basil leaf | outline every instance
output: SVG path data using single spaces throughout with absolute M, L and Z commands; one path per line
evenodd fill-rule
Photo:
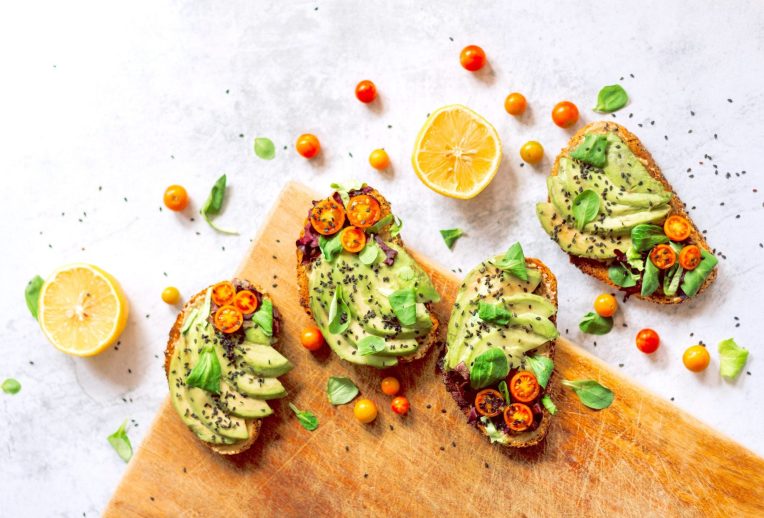
M 308 411 L 302 411 L 297 408 L 294 404 L 290 402 L 289 405 L 290 409 L 294 412 L 299 422 L 305 429 L 309 431 L 313 431 L 317 429 L 318 425 L 318 419 L 312 412 Z
M 401 324 L 405 326 L 415 325 L 416 321 L 416 290 L 413 288 L 406 288 L 394 292 L 388 296 L 389 303 L 395 315 Z
M 632 245 L 637 252 L 644 252 L 649 250 L 659 244 L 668 243 L 669 239 L 665 234 L 661 226 L 649 224 L 640 224 L 631 229 L 631 233 Z
M 200 210 L 200 213 L 208 224 L 217 231 L 227 234 L 238 234 L 237 231 L 223 228 L 216 225 L 210 218 L 211 215 L 218 215 L 221 211 L 226 189 L 226 175 L 224 174 L 216 181 L 211 190 L 210 194 Z
M 344 377 L 333 377 L 328 378 L 327 387 L 327 394 L 330 403 L 334 405 L 340 405 L 348 403 L 354 399 L 359 393 L 359 389 L 350 378 Z
M 580 330 L 585 333 L 599 335 L 607 334 L 613 328 L 613 321 L 612 317 L 602 317 L 593 312 L 588 312 L 583 318 L 579 325 Z
M 379 255 L 379 248 L 373 240 L 369 239 L 366 243 L 365 247 L 359 254 L 359 259 L 363 265 L 373 265 L 376 261 Z
M 507 384 L 505 380 L 502 380 L 498 385 L 498 390 L 502 395 L 506 403 L 509 404 L 511 400 L 510 401 L 510 397 Z
M 125 420 L 117 431 L 107 437 L 109 443 L 123 461 L 128 462 L 132 456 L 132 447 L 126 432 L 127 419 Z
M 4 393 L 14 395 L 18 393 L 21 389 L 21 385 L 16 379 L 8 378 L 3 381 L 2 385 L 2 389 Z
M 319 247 L 323 256 L 327 261 L 332 262 L 342 252 L 342 246 L 340 238 L 340 231 L 331 238 L 327 238 L 321 234 L 319 237 Z
M 347 206 L 349 202 L 349 192 L 352 191 L 361 189 L 365 184 L 356 180 L 349 180 L 348 184 L 344 184 L 334 183 L 330 184 L 330 188 L 335 189 L 336 192 L 339 193 L 344 205 Z
M 215 349 L 214 345 L 209 344 L 204 346 L 202 351 L 199 356 L 197 363 L 193 367 L 186 380 L 187 387 L 196 387 L 211 393 L 216 394 L 220 394 L 220 389 L 221 367 Z
M 634 274 L 622 264 L 618 263 L 613 265 L 608 268 L 608 276 L 613 283 L 620 287 L 624 287 L 626 288 L 635 286 L 639 279 L 639 275 Z
M 25 289 L 25 298 L 26 304 L 33 317 L 37 320 L 38 316 L 39 300 L 41 289 L 45 281 L 38 274 L 29 281 Z
M 378 234 L 381 232 L 382 228 L 394 221 L 394 217 L 391 213 L 382 218 L 373 225 L 366 229 L 367 234 Z
M 582 403 L 586 406 L 593 409 L 598 410 L 606 408 L 610 406 L 614 399 L 614 395 L 612 391 L 593 380 L 577 380 L 571 381 L 563 379 L 562 384 L 567 387 L 571 388 L 577 395 Z
M 374 335 L 368 335 L 357 342 L 357 346 L 358 354 L 362 356 L 368 356 L 383 351 L 385 348 L 385 340 L 381 337 Z
M 607 150 L 609 143 L 605 135 L 588 134 L 584 138 L 583 142 L 570 153 L 571 157 L 583 162 L 602 169 L 607 163 Z
M 273 332 L 273 306 L 271 300 L 268 298 L 263 297 L 262 300 L 261 305 L 252 317 L 252 321 L 258 325 L 266 336 L 272 336 Z
M 656 291 L 660 284 L 659 279 L 659 270 L 648 257 L 645 260 L 645 268 L 642 279 L 641 295 L 646 297 L 651 295 Z
M 748 359 L 749 351 L 737 345 L 733 338 L 721 341 L 718 345 L 718 349 L 720 361 L 720 372 L 722 376 L 728 379 L 736 379 L 742 371 Z
M 663 291 L 665 295 L 672 296 L 676 294 L 679 287 L 679 282 L 684 271 L 683 267 L 677 263 L 665 274 L 664 279 L 663 287 Z
M 603 113 L 610 113 L 618 110 L 624 107 L 629 100 L 627 92 L 618 84 L 603 87 L 598 94 L 597 105 L 592 110 Z
M 576 223 L 576 227 L 579 231 L 583 230 L 584 226 L 596 218 L 600 209 L 600 196 L 595 191 L 587 189 L 577 195 L 573 201 L 572 210 L 572 214 Z
M 473 389 L 481 389 L 505 378 L 509 372 L 509 365 L 506 357 L 503 351 L 495 346 L 487 350 L 475 358 L 474 362 L 470 369 L 470 383 Z
M 524 254 L 521 246 L 519 242 L 512 244 L 502 258 L 494 262 L 494 265 L 498 268 L 511 274 L 524 281 L 528 280 L 527 268 Z
M 333 334 L 343 334 L 348 328 L 350 323 L 351 315 L 348 307 L 345 301 L 343 292 L 342 285 L 337 285 L 330 303 L 328 318 L 329 318 L 329 331 Z
M 493 323 L 498 325 L 502 325 L 506 326 L 510 322 L 511 314 L 501 303 L 491 304 L 483 301 L 479 301 L 478 308 L 478 317 L 485 322 Z
M 440 230 L 440 233 L 446 245 L 450 249 L 452 249 L 455 243 L 464 233 L 462 229 L 458 228 L 454 228 L 452 229 L 448 229 Z
M 274 144 L 270 139 L 263 137 L 255 138 L 254 145 L 254 149 L 256 156 L 262 159 L 267 160 L 272 160 L 275 156 L 275 148 Z
M 631 246 L 627 250 L 625 255 L 628 263 L 631 267 L 640 272 L 644 270 L 644 260 L 641 253 Z
M 557 413 L 557 408 L 556 406 L 549 395 L 550 394 L 544 394 L 546 395 L 542 396 L 541 401 L 542 405 L 546 408 L 549 413 L 553 415 Z
M 486 433 L 491 443 L 499 442 L 503 444 L 507 442 L 507 438 L 505 433 L 499 429 L 485 416 L 481 416 L 480 421 L 484 424 Z
M 694 269 L 685 273 L 684 278 L 680 286 L 682 291 L 689 297 L 695 296 L 705 280 L 719 261 L 713 254 L 705 250 L 701 250 L 702 259 L 698 266 Z
M 525 360 L 531 370 L 534 374 L 539 384 L 542 388 L 546 388 L 554 369 L 554 363 L 552 359 L 548 357 L 539 355 L 541 356 L 526 356 Z

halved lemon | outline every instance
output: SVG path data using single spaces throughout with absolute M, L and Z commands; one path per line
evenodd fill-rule
M 496 174 L 502 157 L 501 144 L 498 134 L 491 124 L 477 113 L 462 105 L 450 105 L 440 108 L 431 114 L 418 134 L 412 157 L 413 167 L 417 175 L 424 184 L 439 194 L 458 199 L 469 199 L 474 197 L 487 187 Z
M 44 284 L 40 293 L 38 320 L 45 335 L 54 346 L 65 353 L 80 356 L 93 356 L 103 351 L 115 342 L 124 329 L 128 315 L 128 304 L 119 284 L 110 274 L 92 265 L 84 264 L 72 264 L 57 270 Z

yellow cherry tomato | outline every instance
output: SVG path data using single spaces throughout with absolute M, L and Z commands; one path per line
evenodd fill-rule
M 710 362 L 710 356 L 706 348 L 701 345 L 695 345 L 688 348 L 683 355 L 683 363 L 687 369 L 693 372 L 700 372 L 706 369 Z
M 535 164 L 541 161 L 543 157 L 544 153 L 543 146 L 539 142 L 535 141 L 528 141 L 521 147 L 520 151 L 520 155 L 523 161 L 530 164 Z
M 400 383 L 398 379 L 394 377 L 385 377 L 381 382 L 381 389 L 384 394 L 390 396 L 395 396 L 400 390 Z
M 507 112 L 508 113 L 515 116 L 521 115 L 526 110 L 527 104 L 526 98 L 520 93 L 515 92 L 510 94 L 506 97 L 504 105 Z
M 162 300 L 167 304 L 174 305 L 178 303 L 180 299 L 180 294 L 179 290 L 175 287 L 169 286 L 171 287 L 166 287 L 163 291 L 161 295 Z
M 376 419 L 378 412 L 376 405 L 373 401 L 364 398 L 357 401 L 354 407 L 354 414 L 357 420 L 365 424 L 370 423 Z
M 603 317 L 612 317 L 616 311 L 618 306 L 617 302 L 614 296 L 610 294 L 600 294 L 595 300 L 594 304 L 594 308 L 597 314 Z
M 390 165 L 390 160 L 388 155 L 385 150 L 380 148 L 372 151 L 369 157 L 369 162 L 372 167 L 377 170 L 383 170 L 387 169 Z

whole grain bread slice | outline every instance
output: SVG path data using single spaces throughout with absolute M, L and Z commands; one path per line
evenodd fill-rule
M 297 265 L 297 281 L 300 304 L 309 316 L 313 316 L 310 307 L 310 300 L 309 277 L 313 261 L 304 261 L 304 254 L 302 249 L 297 247 L 296 251 Z M 399 356 L 398 361 L 405 363 L 423 358 L 432 346 L 437 342 L 439 321 L 433 312 L 431 304 L 427 302 L 426 306 L 433 324 L 428 334 L 417 339 L 420 345 L 414 354 L 406 356 Z M 391 205 L 387 199 L 375 188 L 364 192 L 379 203 L 381 210 L 380 219 L 392 214 Z M 391 242 L 405 249 L 401 235 L 391 236 L 389 224 L 381 229 L 379 237 L 387 242 Z M 299 237 L 304 237 L 305 228 L 309 223 L 307 216 Z
M 650 153 L 635 135 L 619 124 L 608 121 L 597 121 L 582 127 L 570 140 L 567 145 L 558 155 L 549 174 L 554 177 L 558 174 L 560 161 L 562 157 L 566 156 L 581 143 L 587 134 L 599 134 L 614 133 L 622 140 L 645 167 L 650 175 L 662 184 L 673 195 L 670 201 L 671 210 L 670 214 L 680 215 L 687 219 L 691 225 L 690 239 L 692 243 L 705 250 L 712 252 L 710 247 L 705 238 L 686 211 L 683 203 L 661 171 Z M 608 272 L 609 262 L 580 257 L 569 254 L 571 262 L 585 273 L 607 284 L 616 289 L 621 289 L 609 279 Z M 632 294 L 641 299 L 660 304 L 677 304 L 689 299 L 679 296 L 667 296 L 658 290 L 653 294 L 644 298 L 639 292 Z M 709 275 L 699 289 L 695 296 L 699 295 L 715 280 L 717 273 L 715 268 Z

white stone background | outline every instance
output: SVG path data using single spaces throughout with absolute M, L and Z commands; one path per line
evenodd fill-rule
M 234 271 L 281 187 L 292 178 L 327 192 L 329 182 L 356 177 L 381 187 L 403 219 L 406 243 L 448 267 L 465 269 L 519 239 L 529 255 L 542 258 L 557 274 L 560 284 L 560 328 L 573 340 L 632 379 L 763 455 L 764 389 L 759 364 L 764 270 L 761 157 L 764 134 L 764 5 L 756 1 L 628 2 L 466 2 L 453 2 L 103 2 L 5 3 L 0 16 L 0 174 L 2 189 L 0 296 L 0 378 L 16 377 L 24 387 L 17 396 L 0 395 L 0 514 L 7 516 L 95 516 L 102 511 L 126 467 L 104 439 L 126 418 L 134 420 L 128 434 L 137 448 L 167 391 L 160 357 L 176 310 L 160 302 L 160 291 L 174 284 L 186 295 Z M 573 132 L 553 126 L 549 114 L 555 102 L 570 98 L 583 112 L 580 124 L 601 118 L 591 110 L 600 86 L 620 82 L 632 100 L 616 117 L 644 141 L 712 244 L 723 253 L 717 282 L 703 297 L 678 307 L 657 307 L 633 299 L 621 307 L 614 332 L 601 338 L 579 334 L 577 324 L 604 286 L 578 272 L 535 221 L 534 204 L 546 196 L 544 178 L 554 157 Z M 91 359 L 70 358 L 48 345 L 22 301 L 26 280 L 72 261 L 91 261 L 117 276 L 127 293 L 132 311 L 120 348 Z M 426 189 L 412 173 L 410 156 L 415 135 L 431 110 L 449 103 L 464 103 L 485 116 L 502 135 L 505 157 L 493 185 L 471 202 L 446 199 Z M 242 230 L 238 238 L 217 234 L 194 215 L 218 175 L 228 173 L 230 187 L 222 223 Z M 735 383 L 719 379 L 716 343 L 730 336 L 752 351 L 746 371 Z M 164 188 L 177 181 L 187 187 L 194 201 L 182 217 L 159 209 Z M 681 365 L 682 351 L 700 340 L 712 346 L 712 364 L 704 374 L 692 374 Z M 484 46 L 491 70 L 472 75 L 458 66 L 459 49 L 472 42 Z M 528 139 L 541 140 L 548 156 L 539 168 L 521 167 L 517 149 Z M 321 158 L 310 162 L 297 155 L 292 144 L 303 131 L 318 134 L 323 147 Z M 650 358 L 635 350 L 634 334 L 649 325 L 663 337 L 660 350 Z M 369 108 L 354 100 L 354 84 L 366 77 L 375 80 L 382 98 Z M 515 90 L 525 93 L 531 110 L 518 120 L 503 112 L 503 97 Z M 381 174 L 368 167 L 368 153 L 379 146 L 388 149 L 395 171 Z M 274 161 L 256 159 L 252 144 L 258 134 L 278 144 Z M 467 233 L 450 253 L 440 239 L 438 228 L 463 227 Z

